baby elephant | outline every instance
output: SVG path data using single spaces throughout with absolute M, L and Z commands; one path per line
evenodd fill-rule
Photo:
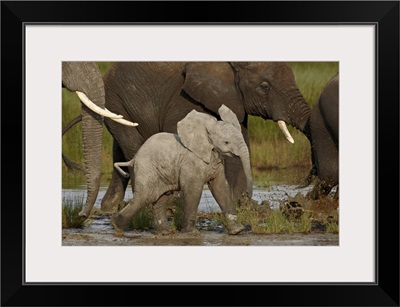
M 203 188 L 206 182 L 212 194 L 219 205 L 226 219 L 228 234 L 237 234 L 244 230 L 244 226 L 237 221 L 237 215 L 230 188 L 225 176 L 223 156 L 240 157 L 247 181 L 247 191 L 248 197 L 252 198 L 252 180 L 249 151 L 242 134 L 239 122 L 235 114 L 223 104 L 218 111 L 222 120 L 218 121 L 215 117 L 193 110 L 177 124 L 177 134 L 167 133 L 158 133 L 149 138 L 141 147 L 132 160 L 127 162 L 118 162 L 113 165 L 121 174 L 128 176 L 120 167 L 128 166 L 132 180 L 134 197 L 130 199 L 127 206 L 112 216 L 111 220 L 116 237 L 123 235 L 124 227 L 139 210 L 147 205 L 153 204 L 154 210 L 155 228 L 157 232 L 169 230 L 166 205 L 169 195 L 174 191 L 183 191 L 184 199 L 184 211 L 183 232 L 194 231 L 197 218 L 197 211 Z

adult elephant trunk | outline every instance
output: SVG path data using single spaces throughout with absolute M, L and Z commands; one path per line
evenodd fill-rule
M 287 116 L 288 120 L 287 124 L 289 124 L 305 134 L 307 137 L 308 131 L 308 121 L 310 117 L 311 111 L 309 104 L 308 104 L 298 88 L 293 89 L 294 94 L 291 94 L 292 98 L 289 103 Z
M 97 197 L 100 185 L 101 173 L 102 138 L 103 126 L 103 117 L 82 104 L 82 135 L 84 162 L 84 167 L 86 176 L 87 190 L 87 198 L 84 206 L 79 215 L 85 217 L 89 216 Z M 103 109 L 105 105 L 105 96 L 104 85 L 101 73 L 96 63 L 92 62 L 63 62 L 62 67 L 63 76 L 62 78 L 63 84 L 69 91 L 84 93 L 94 104 Z
M 304 133 L 308 138 L 308 130 L 307 128 L 311 110 L 305 99 L 297 87 L 294 86 L 286 92 L 282 93 L 282 97 L 285 97 L 285 99 L 281 104 L 278 104 L 272 107 L 267 106 L 266 111 L 266 116 L 263 118 L 274 120 L 278 125 L 284 135 L 289 142 L 294 143 L 294 141 L 287 128 L 287 125 L 290 125 L 295 128 Z M 284 103 L 285 100 L 287 103 Z
M 102 142 L 103 118 L 89 109 L 85 106 L 82 106 L 82 137 L 83 147 L 84 163 L 87 187 L 87 199 L 85 204 L 79 215 L 81 216 L 88 217 L 93 207 L 98 195 L 100 185 L 101 173 L 101 164 Z M 102 100 L 103 105 L 104 107 L 104 95 Z

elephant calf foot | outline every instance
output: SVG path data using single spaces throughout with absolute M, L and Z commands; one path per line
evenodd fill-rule
M 124 235 L 124 226 L 122 226 L 123 222 L 119 216 L 118 217 L 118 213 L 116 213 L 112 215 L 111 220 L 111 224 L 113 225 L 114 231 L 114 236 L 119 237 L 125 236 Z
M 175 232 L 169 225 L 170 224 L 158 224 L 156 221 L 155 223 L 155 233 L 158 235 L 166 235 L 171 234 Z
M 245 230 L 245 228 L 242 224 L 237 221 L 237 215 L 228 214 L 227 213 L 226 218 L 228 233 L 231 235 L 235 235 Z
M 156 232 L 161 232 L 167 230 L 169 230 L 171 228 L 166 217 L 162 216 L 164 217 L 158 218 L 159 217 L 154 217 L 154 227 Z

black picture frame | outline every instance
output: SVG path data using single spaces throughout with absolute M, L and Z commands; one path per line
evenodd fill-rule
M 94 1 L 2 1 L 1 6 L 1 211 L 1 306 L 119 306 L 132 305 L 155 306 L 198 306 L 203 305 L 232 306 L 399 306 L 399 118 L 399 1 L 224 1 L 190 1 L 186 2 L 124 1 L 120 2 Z M 376 282 L 364 284 L 342 283 L 299 284 L 293 283 L 245 283 L 221 284 L 217 283 L 123 284 L 25 284 L 24 279 L 24 196 L 25 143 L 24 122 L 25 97 L 24 92 L 24 23 L 55 24 L 72 23 L 118 23 L 229 24 L 335 24 L 373 24 L 376 30 L 376 126 L 375 132 L 376 156 L 376 200 Z

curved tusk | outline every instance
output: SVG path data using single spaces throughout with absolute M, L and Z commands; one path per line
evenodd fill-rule
M 129 126 L 138 126 L 138 123 L 134 123 L 130 121 L 120 118 L 122 119 L 120 119 L 110 118 L 113 120 L 121 124 Z M 109 111 L 106 107 L 105 110 L 112 113 L 113 112 Z
M 281 130 L 285 136 L 288 141 L 293 144 L 294 142 L 294 140 L 290 134 L 284 121 L 280 120 L 278 120 L 278 125 Z
M 134 123 L 124 119 L 120 118 L 110 118 L 113 120 L 121 124 L 128 126 L 138 126 L 138 123 Z
M 94 112 L 102 116 L 111 118 L 112 119 L 116 118 L 120 118 L 124 117 L 122 115 L 118 115 L 107 110 L 101 108 L 92 102 L 84 93 L 77 91 L 76 92 L 76 93 L 83 104 L 84 104 L 90 109 Z

